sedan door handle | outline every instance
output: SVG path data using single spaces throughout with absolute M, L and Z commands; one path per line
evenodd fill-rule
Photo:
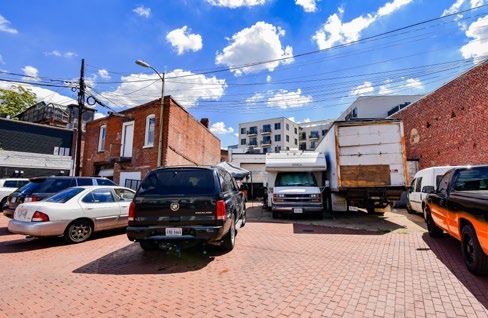
M 93 210 L 95 208 L 89 208 L 91 207 L 85 209 L 89 210 Z

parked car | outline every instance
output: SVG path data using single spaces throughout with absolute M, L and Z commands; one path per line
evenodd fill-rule
M 424 216 L 430 236 L 437 237 L 445 231 L 450 235 L 461 241 L 462 254 L 467 267 L 473 274 L 488 274 L 488 165 L 482 166 L 456 168 L 448 171 L 443 175 L 435 192 L 427 196 L 426 205 L 424 209 Z
M 18 188 L 24 185 L 29 182 L 29 179 L 25 178 L 3 178 L 5 179 L 0 179 L 0 211 L 3 211 L 3 208 L 6 203 L 8 196 Z
M 37 237 L 54 236 L 63 236 L 68 243 L 78 243 L 88 240 L 94 231 L 127 227 L 129 206 L 135 194 L 133 190 L 128 188 L 115 186 L 84 186 L 68 188 L 42 201 L 23 203 L 16 208 L 13 219 L 9 221 L 8 230 L 13 233 Z
M 45 177 L 31 178 L 29 183 L 26 184 L 11 194 L 8 198 L 6 204 L 3 209 L 3 212 L 5 216 L 12 218 L 16 208 L 20 204 L 26 202 L 31 202 L 40 201 L 60 191 L 70 187 L 79 186 L 102 185 L 113 186 L 117 185 L 112 181 L 108 179 L 99 177 L 73 177 L 53 176 L 51 177 Z
M 238 189 L 236 182 L 229 172 L 219 167 L 166 167 L 151 171 L 143 180 L 137 192 L 129 212 L 129 225 L 127 231 L 129 240 L 139 242 L 142 249 L 146 250 L 190 247 L 200 242 L 204 242 L 222 247 L 227 250 L 233 250 L 237 230 L 246 224 L 246 212 L 243 192 Z
M 414 178 L 411 183 L 410 189 L 407 193 L 407 205 L 406 203 L 407 212 L 411 214 L 414 213 L 422 213 L 425 206 L 425 200 L 428 194 L 427 189 L 434 191 L 437 189 L 437 185 L 444 174 L 448 171 L 457 167 L 451 166 L 440 166 L 438 167 L 430 167 L 419 171 L 415 174 Z

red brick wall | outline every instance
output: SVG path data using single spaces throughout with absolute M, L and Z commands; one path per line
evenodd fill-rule
M 90 176 L 95 174 L 95 164 L 105 164 L 104 168 L 114 168 L 114 181 L 118 183 L 121 171 L 132 172 L 141 172 L 143 178 L 150 170 L 157 167 L 158 146 L 159 134 L 160 100 L 156 100 L 149 103 L 123 111 L 122 114 L 133 117 L 134 123 L 134 134 L 132 156 L 131 162 L 117 163 L 110 163 L 110 158 L 115 158 L 120 156 L 122 129 L 123 122 L 131 120 L 113 116 L 107 117 L 88 123 L 86 129 L 86 138 L 85 155 L 83 159 L 83 176 Z M 165 112 L 164 117 L 165 127 L 169 128 L 169 132 L 163 132 L 163 152 L 166 156 L 166 165 L 175 165 L 195 163 L 200 164 L 215 164 L 219 162 L 220 154 L 220 140 L 168 96 L 165 99 Z M 154 147 L 144 148 L 146 123 L 147 115 L 155 114 L 155 134 Z M 98 152 L 99 131 L 102 124 L 107 126 L 104 152 Z M 110 147 L 112 143 L 112 152 L 110 155 Z
M 432 166 L 449 165 L 488 164 L 488 62 L 485 62 L 450 82 L 391 117 L 403 120 L 405 132 L 407 153 L 407 159 L 419 159 L 419 170 Z

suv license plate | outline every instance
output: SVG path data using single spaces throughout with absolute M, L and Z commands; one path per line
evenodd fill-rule
M 182 236 L 182 228 L 166 228 L 165 231 L 166 236 Z
M 303 209 L 301 208 L 294 208 L 293 211 L 295 213 L 303 213 Z

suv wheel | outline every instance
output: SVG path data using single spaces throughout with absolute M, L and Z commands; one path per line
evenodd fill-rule
M 234 216 L 231 220 L 231 225 L 228 233 L 224 238 L 222 243 L 222 247 L 226 250 L 230 250 L 229 251 L 233 249 L 235 245 L 235 242 L 236 230 Z
M 140 241 L 139 243 L 141 247 L 144 251 L 148 251 L 155 250 L 159 248 L 156 242 L 152 240 L 142 240 L 144 241 Z
M 488 256 L 484 254 L 484 253 L 480 245 L 474 229 L 471 225 L 465 225 L 462 229 L 462 252 L 464 261 L 470 272 L 477 275 L 484 275 L 488 273 Z
M 88 240 L 93 232 L 93 227 L 88 221 L 84 220 L 76 220 L 69 224 L 65 231 L 64 236 L 65 240 L 69 243 L 80 243 Z

